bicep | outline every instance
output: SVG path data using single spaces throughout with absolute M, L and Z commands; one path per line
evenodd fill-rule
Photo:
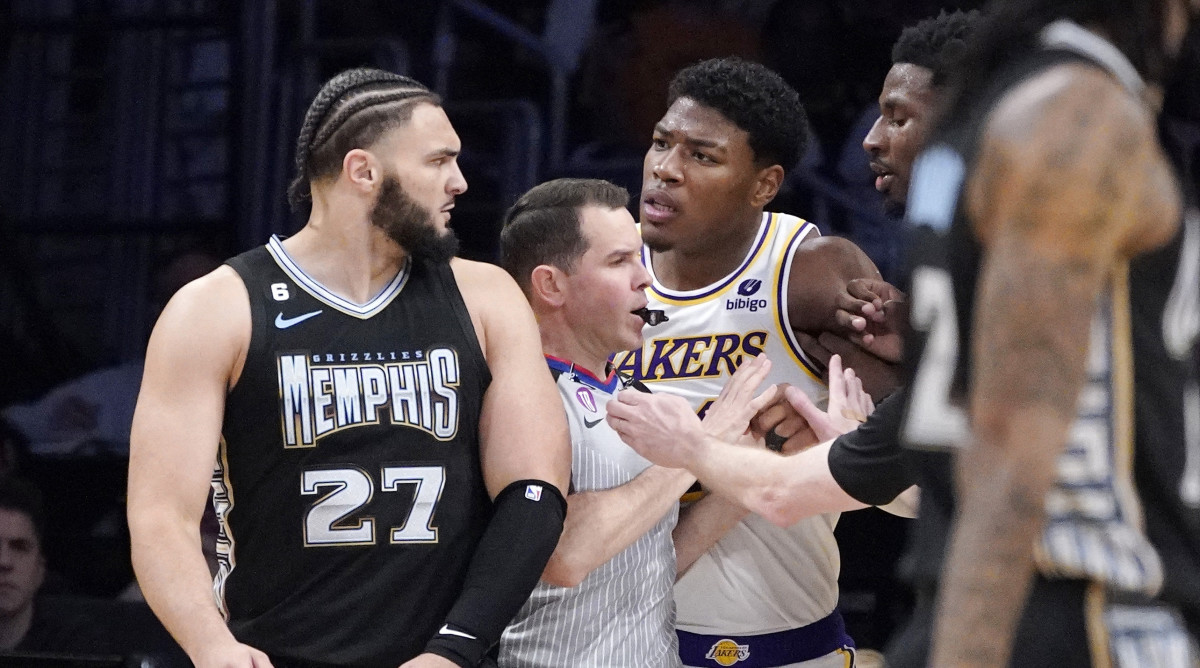
M 536 322 L 523 296 L 511 281 L 493 285 L 487 309 L 496 317 L 484 317 L 486 355 L 493 380 L 485 393 L 480 421 L 480 444 L 485 483 L 493 497 L 514 481 L 525 479 L 540 479 L 556 485 L 565 497 L 567 492 L 570 472 L 570 452 L 566 418 L 559 395 L 542 354 Z
M 1152 144 L 1153 140 L 1123 106 L 1122 98 L 1085 98 L 1068 88 L 1033 105 L 1017 99 L 999 108 L 990 122 L 981 147 L 979 162 L 968 188 L 968 208 L 985 253 L 976 291 L 972 345 L 972 419 L 976 430 L 1004 427 L 994 422 L 1014 410 L 1038 406 L 1063 420 L 1074 416 L 1075 400 L 1083 379 L 1093 317 L 1109 283 L 1127 256 L 1129 237 L 1147 233 L 1147 221 L 1137 210 L 1139 177 L 1118 178 L 1126 168 L 1115 152 L 1132 150 L 1124 144 L 1137 137 Z M 1100 108 L 1086 110 L 1093 125 L 1064 131 L 1086 104 Z
M 229 381 L 249 334 L 249 307 L 242 292 L 243 305 L 223 303 L 194 289 L 177 296 L 163 313 L 151 336 L 131 432 L 129 484 L 129 501 L 132 514 L 159 506 L 198 519 L 206 501 L 221 430 L 224 402 Z
M 816 332 L 837 329 L 835 316 L 838 295 L 846 291 L 849 281 L 858 278 L 881 279 L 879 271 L 867 255 L 851 241 L 837 237 L 818 237 L 804 242 L 794 251 L 788 281 L 787 310 L 792 328 L 799 331 Z

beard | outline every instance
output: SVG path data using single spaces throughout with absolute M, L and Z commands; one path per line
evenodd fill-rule
M 435 224 L 433 212 L 423 207 L 407 194 L 396 176 L 390 174 L 385 176 L 375 203 L 369 214 L 369 219 L 374 226 L 381 230 L 413 257 L 439 263 L 448 262 L 458 251 L 458 239 L 450 229 L 440 233 Z
M 660 253 L 672 250 L 676 244 L 659 236 L 656 230 L 649 229 L 649 226 L 643 223 L 641 227 L 641 239 L 643 244 L 653 252 Z

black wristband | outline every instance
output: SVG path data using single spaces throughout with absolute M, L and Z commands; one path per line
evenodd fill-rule
M 443 657 L 465 668 L 475 668 L 499 640 L 503 631 L 528 598 L 558 542 L 567 508 L 566 500 L 554 485 L 540 480 L 520 480 L 509 485 L 496 496 L 490 521 L 476 548 L 464 582 L 463 589 L 440 630 L 427 644 L 426 651 Z
M 451 661 L 462 668 L 474 668 L 480 664 L 490 648 L 489 644 L 469 632 L 447 623 L 443 625 L 437 634 L 426 645 L 425 652 L 435 654 Z

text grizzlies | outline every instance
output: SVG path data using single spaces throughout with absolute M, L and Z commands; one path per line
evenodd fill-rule
M 340 429 L 382 422 L 381 412 L 386 411 L 392 424 L 407 425 L 429 433 L 439 440 L 451 440 L 457 433 L 459 409 L 457 389 L 460 379 L 459 362 L 455 350 L 444 348 L 433 348 L 421 359 L 385 363 L 319 364 L 322 355 L 296 354 L 280 355 L 277 361 L 285 448 L 313 446 L 317 439 Z

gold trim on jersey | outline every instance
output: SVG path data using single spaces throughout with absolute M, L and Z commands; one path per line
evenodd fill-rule
M 1103 584 L 1096 582 L 1091 582 L 1087 587 L 1084 598 L 1084 616 L 1091 658 L 1091 664 L 1093 668 L 1112 668 L 1111 645 L 1105 615 L 1107 600 L 1106 590 Z
M 824 386 L 826 382 L 820 377 L 813 360 L 808 359 L 790 327 L 787 298 L 789 287 L 783 281 L 790 278 L 793 257 L 796 249 L 792 245 L 803 243 L 802 237 L 807 237 L 817 227 L 802 219 L 798 219 L 800 223 L 784 245 L 785 252 L 778 260 L 774 269 L 772 282 L 773 296 L 777 303 L 777 311 L 775 319 L 776 332 L 794 363 L 816 382 Z
M 761 225 L 750 253 L 732 273 L 709 286 L 693 291 L 698 294 L 688 296 L 675 293 L 669 294 L 665 287 L 661 287 L 654 272 L 649 249 L 643 245 L 645 265 L 654 280 L 648 290 L 655 299 L 665 304 L 676 306 L 689 306 L 705 303 L 721 298 L 758 259 L 773 240 L 774 235 L 781 226 L 776 223 L 778 214 L 773 212 L 764 212 L 766 219 Z

